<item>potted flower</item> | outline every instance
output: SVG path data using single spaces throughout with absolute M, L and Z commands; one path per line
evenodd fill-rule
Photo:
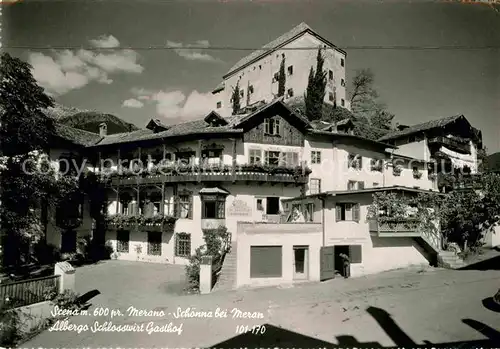
M 413 171 L 413 177 L 416 179 L 420 179 L 422 177 L 422 173 L 420 171 L 416 170 L 417 171 Z
M 397 165 L 398 166 L 394 166 L 393 169 L 393 175 L 396 176 L 400 176 L 402 171 L 402 170 L 401 166 Z

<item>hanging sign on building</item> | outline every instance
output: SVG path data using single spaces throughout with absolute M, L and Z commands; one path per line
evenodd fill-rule
M 241 200 L 234 200 L 232 204 L 228 209 L 228 215 L 231 216 L 251 216 L 252 214 L 252 209 L 245 201 Z

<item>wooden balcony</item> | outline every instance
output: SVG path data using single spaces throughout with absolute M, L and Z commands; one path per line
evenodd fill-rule
M 371 220 L 369 222 L 369 228 L 370 234 L 380 237 L 417 237 L 422 236 L 418 229 L 419 225 L 419 220 L 409 218 L 405 220 L 396 219 L 392 220 L 383 219 L 385 221 Z
M 109 177 L 110 180 L 108 185 L 115 186 L 126 186 L 151 185 L 165 183 L 194 182 L 192 183 L 209 182 L 234 182 L 239 181 L 248 182 L 296 184 L 306 184 L 310 173 L 310 169 L 303 167 L 255 166 L 250 165 L 246 165 L 233 168 L 229 167 L 221 168 L 199 168 L 195 167 L 154 170 L 149 170 L 145 171 L 141 174 L 134 174 L 121 172 L 112 173 Z
M 471 152 L 470 146 L 469 144 L 455 139 L 442 136 L 437 136 L 439 137 L 435 137 L 428 139 L 428 144 L 431 145 L 435 144 L 436 145 L 440 146 L 444 146 L 454 151 L 465 154 L 470 154 Z
M 150 217 L 126 215 L 113 215 L 108 218 L 107 227 L 112 230 L 146 231 L 155 231 L 169 233 L 173 233 L 175 225 L 175 219 L 170 217 L 166 217 L 156 216 Z

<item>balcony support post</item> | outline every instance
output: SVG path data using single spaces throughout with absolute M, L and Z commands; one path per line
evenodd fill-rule
M 232 182 L 235 183 L 236 167 L 237 164 L 236 159 L 237 153 L 236 155 L 237 142 L 236 138 L 233 138 L 232 141 L 232 166 L 231 170 Z
M 118 214 L 119 213 L 120 197 L 120 190 L 119 186 L 117 186 L 116 193 L 116 210 L 115 214 Z
M 200 183 L 201 181 L 201 176 L 202 166 L 204 166 L 202 156 L 202 150 L 203 140 L 199 139 L 201 140 L 198 140 L 198 155 L 198 165 L 197 182 Z M 204 168 L 203 169 L 204 171 Z
M 162 215 L 164 215 L 165 197 L 165 184 L 166 183 L 162 182 L 161 191 L 161 198 L 160 213 Z

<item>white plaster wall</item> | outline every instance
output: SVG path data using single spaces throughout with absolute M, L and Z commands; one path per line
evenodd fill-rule
M 486 247 L 495 247 L 500 246 L 500 225 L 496 225 L 494 228 L 487 231 L 483 239 L 484 245 Z
M 406 267 L 412 265 L 428 265 L 429 263 L 416 242 L 414 238 L 406 237 L 392 237 L 380 238 L 371 236 L 367 219 L 368 209 L 372 201 L 372 196 L 369 194 L 364 195 L 357 195 L 326 198 L 324 214 L 325 246 L 346 245 L 362 245 L 362 263 L 356 264 L 351 264 L 351 275 L 354 277 L 394 269 Z M 337 202 L 347 202 L 360 203 L 360 222 L 346 221 L 337 222 L 336 217 L 335 206 Z
M 370 165 L 371 159 L 384 159 L 387 157 L 384 153 L 366 148 L 362 148 L 351 144 L 336 144 L 334 152 L 334 164 L 332 172 L 328 169 L 324 170 L 325 173 L 332 174 L 335 182 L 334 190 L 348 190 L 348 180 L 359 181 L 364 181 L 366 189 L 373 187 L 373 183 L 378 183 L 378 186 L 387 186 L 387 170 L 384 168 L 382 172 L 376 171 L 371 171 L 371 167 Z M 358 154 L 362 157 L 362 167 L 360 170 L 348 167 L 348 159 L 349 153 Z
M 303 152 L 303 161 L 306 161 L 308 167 L 310 167 L 312 171 L 308 179 L 321 179 L 321 192 L 335 190 L 335 177 L 332 176 L 332 172 L 336 166 L 334 159 L 334 150 L 332 142 L 312 140 L 309 136 L 305 141 Z M 321 164 L 312 164 L 311 159 L 311 151 L 321 151 Z M 311 194 L 310 188 L 308 186 L 306 194 Z
M 253 85 L 254 91 L 250 98 L 250 104 L 260 100 L 271 101 L 278 92 L 278 82 L 272 82 L 274 74 L 279 71 L 282 57 L 285 53 L 286 89 L 292 88 L 295 96 L 302 96 L 306 90 L 310 68 L 316 66 L 317 50 L 293 50 L 294 48 L 315 47 L 323 47 L 324 43 L 309 34 L 305 33 L 279 50 L 272 52 L 244 68 L 227 77 L 224 81 L 226 89 L 216 94 L 214 103 L 221 101 L 223 106 L 218 110 L 214 104 L 215 110 L 225 117 L 233 114 L 230 101 L 233 89 L 238 81 L 240 89 L 244 89 L 244 95 L 241 101 L 241 107 L 246 106 L 247 100 L 248 84 Z M 328 81 L 325 101 L 329 102 L 327 93 L 336 89 L 338 105 L 341 105 L 341 99 L 346 100 L 346 88 L 341 86 L 341 79 L 345 79 L 345 66 L 341 67 L 340 60 L 346 56 L 335 49 L 324 50 L 325 63 L 323 68 L 327 71 L 331 69 L 334 73 L 334 81 Z M 288 75 L 288 68 L 291 64 L 293 68 L 293 75 Z
M 294 281 L 293 274 L 293 263 L 294 259 L 293 246 L 308 246 L 308 281 L 320 281 L 320 267 L 321 225 L 312 223 L 313 224 L 269 224 L 241 225 L 238 232 L 237 275 L 237 288 L 246 285 L 258 286 L 275 285 Z M 250 278 L 250 246 L 259 246 L 282 246 L 282 277 L 278 278 Z M 251 229 L 251 233 L 246 231 Z
M 428 148 L 426 139 L 421 141 L 404 144 L 398 145 L 398 148 L 394 150 L 394 153 L 397 154 L 406 156 L 422 160 L 428 161 L 430 160 L 430 156 Z

